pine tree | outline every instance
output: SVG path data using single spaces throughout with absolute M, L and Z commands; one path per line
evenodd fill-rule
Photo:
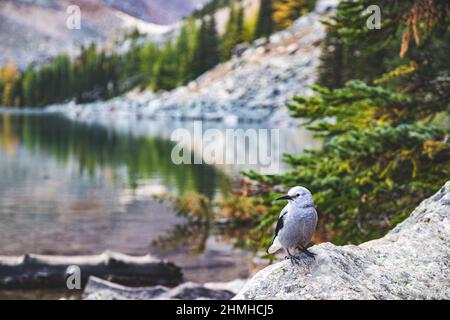
M 157 61 L 156 61 L 154 69 L 153 82 L 152 86 L 154 90 L 160 90 L 158 89 L 169 90 L 175 88 L 178 82 L 178 78 L 177 75 L 178 71 L 177 64 L 177 60 L 174 48 L 171 42 L 168 42 L 160 54 Z
M 236 43 L 236 26 L 237 28 L 236 20 L 237 16 L 236 15 L 235 6 L 232 4 L 229 9 L 229 17 L 226 25 L 225 32 L 222 39 L 222 60 L 224 61 L 228 60 L 231 56 L 232 50 L 234 47 Z
M 190 25 L 188 23 L 184 23 L 180 31 L 175 47 L 175 52 L 177 61 L 176 61 L 178 72 L 177 79 L 178 84 L 183 84 L 189 79 L 188 75 L 189 69 L 189 62 L 192 54 L 192 50 L 190 42 L 191 40 L 189 36 L 190 29 Z
M 140 64 L 139 69 L 141 74 L 142 82 L 142 86 L 146 86 L 150 84 L 152 80 L 152 74 L 155 62 L 157 58 L 158 53 L 158 49 L 154 44 L 150 42 L 141 49 L 140 54 Z
M 24 100 L 23 103 L 26 106 L 34 106 L 38 104 L 37 81 L 36 71 L 35 70 L 33 65 L 31 65 L 26 71 L 23 77 L 22 82 Z
M 200 25 L 196 33 L 194 44 L 194 50 L 191 59 L 190 66 L 190 78 L 195 79 L 205 71 L 204 63 L 206 59 L 205 49 L 206 37 L 206 23 L 204 18 L 200 20 Z
M 211 15 L 207 21 L 206 32 L 206 47 L 205 49 L 207 53 L 207 62 L 205 67 L 205 71 L 210 69 L 217 65 L 220 61 L 220 44 L 219 37 L 217 31 L 215 16 Z
M 233 50 L 236 45 L 244 41 L 244 13 L 243 9 L 241 5 L 238 6 L 236 11 L 236 7 L 233 3 L 230 7 L 230 12 L 226 27 L 225 32 L 222 39 L 222 60 L 224 61 L 228 60 L 231 56 Z
M 258 14 L 254 37 L 256 39 L 262 37 L 268 37 L 273 31 L 273 26 L 272 15 L 273 11 L 272 6 L 272 0 L 260 0 L 260 4 Z
M 236 33 L 237 43 L 239 43 L 245 41 L 245 37 L 244 12 L 243 6 L 239 4 L 236 16 Z
M 360 242 L 380 236 L 405 218 L 418 203 L 441 187 L 450 174 L 450 128 L 448 124 L 441 125 L 435 120 L 441 117 L 449 119 L 449 97 L 450 87 L 448 65 L 448 54 L 450 50 L 448 5 L 446 1 L 434 1 L 431 6 L 417 6 L 422 0 L 410 1 L 377 1 L 383 9 L 384 26 L 375 32 L 364 27 L 367 18 L 361 12 L 374 2 L 370 0 L 342 1 L 329 27 L 333 37 L 339 34 L 346 49 L 359 47 L 360 53 L 354 56 L 353 64 L 345 63 L 339 67 L 344 76 L 350 68 L 353 74 L 362 74 L 367 70 L 362 61 L 370 61 L 369 53 L 384 50 L 389 54 L 378 62 L 378 68 L 390 70 L 381 74 L 374 72 L 366 76 L 366 81 L 353 80 L 337 86 L 335 90 L 317 85 L 313 87 L 316 97 L 297 97 L 288 105 L 293 117 L 301 119 L 306 126 L 324 140 L 324 147 L 320 150 L 309 150 L 303 155 L 289 155 L 284 158 L 293 170 L 285 174 L 265 176 L 250 172 L 245 175 L 260 184 L 253 203 L 266 207 L 266 213 L 254 217 L 260 222 L 252 234 L 255 243 L 264 247 L 269 244 L 272 231 L 270 227 L 278 217 L 280 207 L 273 204 L 274 195 L 271 191 L 278 185 L 286 189 L 290 186 L 303 185 L 312 190 L 320 216 L 320 231 L 336 243 Z M 405 35 L 413 31 L 421 41 L 405 50 Z
M 344 76 L 344 46 L 339 40 L 337 33 L 332 29 L 328 31 L 322 44 L 322 50 L 320 58 L 321 62 L 319 66 L 319 77 L 318 82 L 319 84 L 332 89 L 338 88 L 343 86 L 345 82 L 343 78 Z
M 194 50 L 191 61 L 191 79 L 194 79 L 213 67 L 220 61 L 219 39 L 217 34 L 214 15 L 206 19 L 202 19 L 201 22 L 200 27 L 196 34 Z

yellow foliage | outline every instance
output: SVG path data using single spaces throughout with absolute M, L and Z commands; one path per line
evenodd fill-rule
M 388 81 L 392 79 L 397 78 L 401 76 L 410 74 L 417 70 L 417 65 L 414 61 L 410 61 L 409 65 L 404 65 L 400 66 L 389 72 L 383 75 L 381 78 L 374 80 L 374 83 L 378 85 Z
M 436 154 L 447 147 L 445 143 L 444 142 L 429 140 L 428 140 L 424 142 L 423 147 L 423 152 L 431 159 L 433 159 Z
M 386 180 L 385 178 L 385 183 L 390 191 L 391 189 L 392 191 L 394 184 L 394 183 L 392 179 L 388 178 Z
M 421 29 L 422 33 L 426 35 L 428 31 L 432 29 L 437 20 L 439 12 L 437 12 L 434 0 L 417 0 L 406 13 L 403 17 L 403 19 L 405 22 L 406 28 L 403 33 L 400 52 L 400 58 L 404 58 L 409 48 L 409 44 L 411 36 L 412 35 L 415 41 L 416 45 L 420 45 L 420 38 L 419 29 Z
M 12 129 L 10 115 L 6 113 L 6 114 L 3 115 L 1 130 L 0 135 L 0 147 L 6 151 L 6 153 L 11 160 L 14 155 L 15 155 L 18 140 Z
M 306 13 L 307 11 L 307 5 L 306 1 L 302 0 L 273 0 L 273 12 L 272 17 L 274 21 L 278 28 L 282 29 L 290 26 L 294 21 L 298 17 Z
M 220 201 L 219 206 L 222 210 L 220 211 L 225 218 L 234 220 L 247 221 L 252 220 L 254 215 L 264 214 L 267 210 L 266 206 L 260 205 L 254 205 L 252 198 L 248 198 L 237 196 L 232 195 L 225 198 Z
M 351 171 L 350 161 L 348 160 L 344 160 L 346 161 L 342 161 L 339 165 L 339 169 L 338 169 L 340 173 L 345 172 L 351 172 Z
M 0 74 L 0 78 L 3 83 L 9 83 L 14 82 L 18 80 L 20 76 L 20 74 L 17 70 L 13 61 L 9 61 L 1 71 Z
M 0 74 L 0 80 L 3 85 L 3 91 L 1 96 L 2 98 L 1 102 L 3 106 L 11 106 L 15 104 L 15 102 L 12 97 L 14 84 L 20 79 L 20 74 L 18 70 L 17 70 L 13 61 L 11 61 L 6 64 L 4 68 L 1 69 Z
M 181 212 L 185 213 L 189 213 L 196 217 L 201 218 L 207 218 L 211 211 L 211 204 L 208 198 L 200 193 L 194 192 L 187 192 L 177 199 L 177 206 Z

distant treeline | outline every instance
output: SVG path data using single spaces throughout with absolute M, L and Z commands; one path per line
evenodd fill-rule
M 79 103 L 114 97 L 136 87 L 158 90 L 169 90 L 189 82 L 221 62 L 229 59 L 236 45 L 243 42 L 250 42 L 258 38 L 269 36 L 273 32 L 287 27 L 298 17 L 314 8 L 316 0 L 261 0 L 259 9 L 252 18 L 245 18 L 244 10 L 240 0 L 214 0 L 185 20 L 177 36 L 160 45 L 149 42 L 143 43 L 142 38 L 137 30 L 130 33 L 125 40 L 131 44 L 126 53 L 118 54 L 116 48 L 100 49 L 93 43 L 87 47 L 82 46 L 77 57 L 71 58 L 66 54 L 61 54 L 46 64 L 37 66 L 32 64 L 23 72 L 16 70 L 13 60 L 0 70 L 0 106 L 42 106 L 74 99 Z M 214 11 L 227 6 L 230 13 L 223 35 L 218 35 Z

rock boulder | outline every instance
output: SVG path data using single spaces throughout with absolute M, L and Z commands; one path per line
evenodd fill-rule
M 234 299 L 450 299 L 450 181 L 433 196 L 423 201 L 406 220 L 399 224 L 383 238 L 357 245 L 336 246 L 330 243 L 323 243 L 310 248 L 317 255 L 315 260 L 304 256 L 299 266 L 292 265 L 289 261 L 278 262 L 258 272 L 244 287 Z

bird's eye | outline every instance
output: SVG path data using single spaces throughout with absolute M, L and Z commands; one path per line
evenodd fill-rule
M 299 197 L 300 195 L 298 192 L 296 196 Z

